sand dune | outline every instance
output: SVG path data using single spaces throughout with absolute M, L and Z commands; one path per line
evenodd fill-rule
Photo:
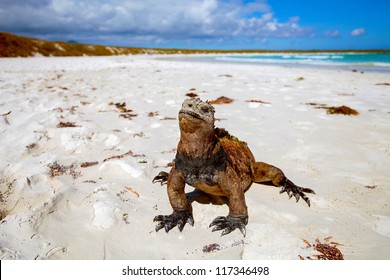
M 223 63 L 219 64 L 169 61 L 147 56 L 0 59 L 0 188 L 1 194 L 0 259 L 295 259 L 310 257 L 320 253 L 306 243 L 314 244 L 316 240 L 337 247 L 347 259 L 389 259 L 390 255 L 390 154 L 389 150 L 390 122 L 390 88 L 386 86 L 389 76 L 385 73 L 360 73 L 327 69 L 274 67 Z M 189 93 L 211 101 L 223 96 L 234 99 L 230 104 L 215 104 L 217 124 L 248 143 L 256 159 L 279 166 L 296 184 L 313 188 L 317 194 L 311 196 L 311 208 L 301 201 L 297 203 L 271 186 L 253 185 L 246 195 L 249 212 L 249 222 L 245 239 L 238 230 L 222 238 L 207 227 L 217 215 L 227 215 L 227 206 L 193 204 L 195 227 L 187 225 L 183 231 L 154 232 L 153 216 L 171 213 L 165 187 L 152 183 L 152 178 L 167 167 L 174 156 L 179 134 L 176 117 L 181 104 Z M 359 112 L 357 116 L 334 115 L 307 103 L 338 107 L 344 105 Z

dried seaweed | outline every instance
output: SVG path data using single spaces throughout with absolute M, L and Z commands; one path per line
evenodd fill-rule
M 331 241 L 332 237 L 330 236 L 324 239 L 325 242 L 321 242 L 318 238 L 315 241 L 315 243 L 311 243 L 304 239 L 302 239 L 303 241 L 307 246 L 306 248 L 311 248 L 319 252 L 321 254 L 316 254 L 312 256 L 306 257 L 306 258 L 300 255 L 299 254 L 299 258 L 302 260 L 308 259 L 309 260 L 344 260 L 344 257 L 342 253 L 337 247 L 338 246 L 342 245 L 342 244 L 335 242 Z
M 257 100 L 251 99 L 253 100 L 246 100 L 246 102 L 255 103 L 268 104 L 272 104 L 270 102 L 266 102 L 261 100 Z
M 233 102 L 234 100 L 230 98 L 223 96 L 222 96 L 218 98 L 209 102 L 211 104 L 228 104 Z
M 114 159 L 120 159 L 128 156 L 135 157 L 145 157 L 145 155 L 143 154 L 134 154 L 131 150 L 125 153 L 120 155 L 112 156 L 103 160 L 103 162 L 104 162 Z
M 84 162 L 80 164 L 80 167 L 85 168 L 97 165 L 99 163 L 97 162 Z
M 128 213 L 124 213 L 122 216 L 122 220 L 126 223 L 124 224 L 130 224 L 129 219 L 128 221 L 129 215 Z
M 114 106 L 121 112 L 124 113 L 132 112 L 133 110 L 126 108 L 126 102 L 121 102 L 123 103 L 118 102 L 116 103 L 110 102 L 109 105 Z
M 122 114 L 118 115 L 121 117 L 127 119 L 132 120 L 133 118 L 138 116 L 138 114 L 130 113 L 134 111 L 133 110 L 126 107 L 126 102 L 121 102 L 123 103 L 118 102 L 116 103 L 110 102 L 109 105 L 111 106 L 115 106 Z
M 390 83 L 377 83 L 376 85 L 390 86 Z
M 213 244 L 206 245 L 204 246 L 202 251 L 204 252 L 202 253 L 212 253 L 223 249 L 223 248 L 220 244 L 216 243 L 211 243 Z
M 63 175 L 64 174 L 67 172 L 67 168 L 65 166 L 61 165 L 56 162 L 48 165 L 49 169 L 49 175 L 51 178 Z
M 186 96 L 193 99 L 199 96 L 198 95 L 198 94 L 190 92 L 186 94 Z
M 136 114 L 127 113 L 123 114 L 118 115 L 123 118 L 131 120 L 135 117 L 139 115 L 137 114 Z
M 65 174 L 72 176 L 73 179 L 76 179 L 81 176 L 81 172 L 78 172 L 74 169 L 76 169 L 76 164 L 74 163 L 69 166 L 61 165 L 56 161 L 57 162 L 52 163 L 48 165 L 49 169 L 49 177 L 53 178 L 54 177 L 61 176 Z
M 351 108 L 343 105 L 344 106 L 336 107 L 330 107 L 324 108 L 327 110 L 327 114 L 335 114 L 352 115 L 357 115 L 360 113 L 354 109 Z
M 310 103 L 306 103 L 306 105 L 314 106 L 314 107 L 318 108 L 318 109 L 323 107 L 327 105 L 322 103 L 308 102 Z
M 154 112 L 149 112 L 147 116 L 150 117 L 154 117 L 159 115 L 160 114 L 156 111 Z
M 140 196 L 138 192 L 134 190 L 130 187 L 127 187 L 126 189 L 131 192 L 137 197 L 139 198 Z
M 30 151 L 36 148 L 37 148 L 38 145 L 35 143 L 33 143 L 26 146 L 26 147 L 28 151 Z
M 306 105 L 314 106 L 317 109 L 325 109 L 327 112 L 327 114 L 334 114 L 353 115 L 359 115 L 359 112 L 356 110 L 344 105 L 337 107 L 332 106 L 328 106 L 325 104 L 321 104 L 310 102 L 312 103 L 306 103 Z
M 7 116 L 11 114 L 11 111 L 9 111 L 9 112 L 1 114 L 0 115 L 0 116 L 4 117 L 4 122 L 5 120 L 6 124 L 10 125 L 9 120 L 8 122 Z
M 140 197 L 140 194 L 132 189 L 131 187 L 127 187 L 116 194 L 116 196 L 120 198 L 122 202 L 128 202 L 132 200 L 126 195 L 130 192 L 135 196 L 138 198 Z
M 73 122 L 59 122 L 61 123 L 57 124 L 57 128 L 61 128 L 76 127 L 80 127 Z
M 12 111 L 9 111 L 9 112 L 1 114 L 0 115 L 0 116 L 4 116 L 4 117 L 10 114 L 11 114 Z
M 140 131 L 142 132 L 136 133 L 133 134 L 133 138 L 140 137 L 141 138 L 145 136 L 144 132 Z

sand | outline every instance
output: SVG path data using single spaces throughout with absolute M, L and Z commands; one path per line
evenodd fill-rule
M 0 189 L 1 193 L 0 259 L 269 259 L 284 260 L 314 257 L 318 252 L 308 245 L 318 240 L 338 248 L 346 259 L 390 259 L 390 100 L 389 73 L 364 73 L 333 69 L 303 68 L 163 60 L 156 56 L 117 56 L 119 57 L 29 58 L 0 59 Z M 296 202 L 272 186 L 253 185 L 246 195 L 249 214 L 246 238 L 237 230 L 223 237 L 207 227 L 216 216 L 228 214 L 227 206 L 193 204 L 195 226 L 186 225 L 182 233 L 176 228 L 168 233 L 154 231 L 153 216 L 171 213 L 165 187 L 151 181 L 161 171 L 168 171 L 179 137 L 177 113 L 188 92 L 205 100 L 214 100 L 222 96 L 234 99 L 232 103 L 215 105 L 218 126 L 247 142 L 258 161 L 264 161 L 277 166 L 296 184 L 314 189 L 317 195 L 310 195 L 311 208 L 302 201 Z M 347 106 L 360 112 L 355 116 L 333 115 L 312 105 Z

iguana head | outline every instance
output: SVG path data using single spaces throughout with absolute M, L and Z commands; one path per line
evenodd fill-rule
M 213 106 L 209 103 L 201 100 L 199 98 L 195 99 L 187 99 L 183 102 L 181 110 L 179 112 L 179 123 L 181 131 L 186 132 L 193 133 L 197 131 L 203 131 L 205 132 L 214 130 L 214 113 L 215 111 Z

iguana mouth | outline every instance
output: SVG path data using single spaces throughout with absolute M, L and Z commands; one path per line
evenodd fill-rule
M 181 109 L 179 112 L 179 114 L 185 114 L 197 119 L 202 120 L 204 120 L 204 117 L 201 115 L 193 111 L 184 109 Z

